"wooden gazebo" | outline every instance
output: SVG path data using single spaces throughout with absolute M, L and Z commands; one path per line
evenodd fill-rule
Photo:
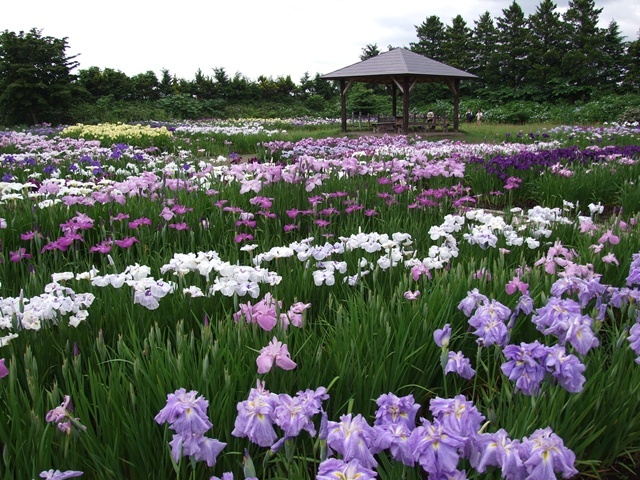
M 393 115 L 397 116 L 396 98 L 398 89 L 402 94 L 402 132 L 407 135 L 409 128 L 409 93 L 416 83 L 439 82 L 445 83 L 454 94 L 454 131 L 458 132 L 459 120 L 459 90 L 460 80 L 467 79 L 477 79 L 478 77 L 474 75 L 439 62 L 403 48 L 396 48 L 360 62 L 321 76 L 324 80 L 335 80 L 340 82 L 342 131 L 347 132 L 346 94 L 353 82 L 391 84 L 393 99 Z

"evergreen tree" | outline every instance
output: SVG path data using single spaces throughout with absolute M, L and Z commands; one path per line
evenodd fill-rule
M 493 19 L 490 13 L 486 11 L 474 22 L 475 26 L 472 33 L 472 63 L 468 71 L 476 75 L 480 78 L 480 82 L 474 82 L 478 88 L 483 85 L 486 86 L 497 87 L 499 83 L 497 73 L 497 67 L 494 54 L 496 50 L 497 32 Z
M 627 45 L 623 59 L 624 74 L 621 87 L 624 92 L 637 93 L 640 89 L 640 33 L 639 31 L 638 38 Z
M 168 69 L 161 69 L 161 78 L 159 82 L 159 87 L 158 87 L 161 97 L 165 97 L 176 93 L 175 84 L 178 80 L 174 77 L 176 76 L 172 77 Z
M 22 31 L 17 34 L 6 30 L 0 34 L 0 122 L 8 125 L 24 123 L 39 123 L 44 121 L 56 123 L 64 122 L 76 89 L 71 72 L 79 64 L 74 60 L 76 56 L 66 56 L 67 38 L 60 39 L 42 35 L 41 30 L 33 29 L 26 33 Z
M 503 16 L 496 19 L 497 29 L 497 39 L 495 59 L 505 99 L 516 99 L 524 97 L 524 93 L 521 89 L 526 83 L 527 64 L 528 60 L 527 27 L 524 12 L 518 3 L 514 0 L 508 8 L 503 10 Z
M 568 9 L 563 17 L 567 31 L 567 41 L 565 48 L 566 53 L 563 58 L 562 68 L 567 80 L 566 89 L 567 96 L 571 100 L 588 100 L 593 92 L 597 89 L 602 78 L 603 65 L 604 61 L 603 56 L 604 32 L 598 26 L 599 18 L 602 8 L 596 8 L 594 0 L 570 0 Z
M 528 38 L 529 48 L 527 82 L 527 87 L 530 93 L 529 97 L 535 101 L 546 101 L 558 96 L 558 90 L 561 90 L 565 81 L 562 69 L 562 58 L 564 53 L 563 49 L 566 41 L 563 35 L 564 29 L 560 13 L 556 11 L 557 5 L 551 0 L 543 0 L 537 8 L 535 13 L 529 16 L 527 23 L 529 27 L 529 34 Z
M 151 100 L 156 100 L 160 98 L 159 81 L 154 71 L 148 71 L 147 72 L 135 75 L 131 79 L 132 93 L 131 95 L 132 99 L 140 101 Z
M 603 52 L 603 63 L 601 67 L 600 89 L 602 93 L 614 93 L 621 84 L 625 74 L 624 60 L 626 45 L 624 41 L 618 24 L 613 20 L 604 32 L 604 42 L 602 46 Z
M 360 60 L 363 61 L 376 56 L 380 54 L 381 53 L 376 43 L 372 44 L 367 44 L 361 51 Z
M 109 68 L 102 70 L 95 66 L 79 71 L 78 84 L 83 88 L 90 93 L 94 100 L 96 100 L 101 97 L 111 96 L 115 100 L 127 100 L 132 98 L 133 90 L 131 79 L 123 72 Z
M 442 47 L 445 37 L 445 27 L 438 16 L 434 15 L 427 18 L 420 26 L 416 26 L 418 41 L 410 44 L 411 50 L 434 60 L 442 62 L 444 58 Z
M 443 62 L 453 67 L 466 71 L 473 65 L 473 57 L 471 45 L 472 32 L 461 15 L 458 15 L 452 19 L 451 26 L 445 26 L 445 36 L 442 45 L 442 50 Z

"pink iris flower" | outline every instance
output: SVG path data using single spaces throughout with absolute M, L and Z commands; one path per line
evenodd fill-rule
M 601 244 L 606 244 L 604 243 L 608 242 L 613 245 L 614 245 L 618 244 L 620 240 L 619 237 L 613 234 L 612 230 L 607 230 L 606 233 L 597 241 Z
M 291 360 L 287 345 L 279 341 L 275 336 L 268 346 L 262 348 L 260 354 L 256 360 L 256 363 L 258 367 L 258 373 L 263 374 L 269 372 L 275 363 L 275 365 L 285 370 L 292 370 L 297 366 L 295 362 Z

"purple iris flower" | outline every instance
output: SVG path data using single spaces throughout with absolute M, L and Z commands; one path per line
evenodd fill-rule
M 278 425 L 284 432 L 286 438 L 292 438 L 297 437 L 303 429 L 308 432 L 311 436 L 315 436 L 316 432 L 312 417 L 320 412 L 321 404 L 315 394 L 310 395 L 304 392 L 300 392 L 294 397 L 284 394 L 278 395 L 278 403 L 274 409 L 274 423 Z
M 431 475 L 437 475 L 455 471 L 459 460 L 458 448 L 462 446 L 464 442 L 462 438 L 448 431 L 440 421 L 436 420 L 432 423 L 425 419 L 422 419 L 422 425 L 413 430 L 409 442 L 409 447 L 413 454 L 414 459 L 421 465 L 423 469 Z
M 274 409 L 278 401 L 278 396 L 265 389 L 263 382 L 258 381 L 257 388 L 251 390 L 248 399 L 237 404 L 238 415 L 236 418 L 232 435 L 239 437 L 247 437 L 252 442 L 257 444 L 262 447 L 271 447 L 278 438 L 273 426 L 273 417 Z
M 420 405 L 415 403 L 413 395 L 398 397 L 392 393 L 382 394 L 376 401 L 379 408 L 376 412 L 376 418 L 373 425 L 382 426 L 389 424 L 403 423 L 410 430 L 415 429 L 415 421 L 416 415 L 420 408 Z
M 405 423 L 389 423 L 382 425 L 377 425 L 373 427 L 375 431 L 375 444 L 371 450 L 377 453 L 388 449 L 393 459 L 402 463 L 408 466 L 414 466 L 415 462 L 408 441 L 410 438 L 413 428 L 409 428 Z
M 530 395 L 537 393 L 539 387 L 545 376 L 546 371 L 544 362 L 548 354 L 548 348 L 537 341 L 529 344 L 523 342 L 519 345 L 509 345 L 504 348 L 503 352 L 507 361 L 500 366 L 502 371 L 511 381 L 515 382 L 515 392 L 522 391 L 523 394 Z
M 169 443 L 172 449 L 172 456 L 177 463 L 182 456 L 187 456 L 192 457 L 197 461 L 205 461 L 209 467 L 213 467 L 216 463 L 217 457 L 225 447 L 226 443 L 201 435 L 185 436 L 177 433 Z
M 371 447 L 373 447 L 375 442 L 375 437 L 374 430 L 359 413 L 354 417 L 350 414 L 340 416 L 340 422 L 329 421 L 327 426 L 328 430 L 327 440 L 327 444 L 329 448 L 341 454 L 345 461 L 358 460 L 359 464 L 367 468 L 373 468 L 377 467 L 377 463 L 371 451 Z
M 586 380 L 582 373 L 586 368 L 575 355 L 571 354 L 567 355 L 564 347 L 560 345 L 555 345 L 547 349 L 548 354 L 544 362 L 546 369 L 558 383 L 561 386 L 566 390 L 572 393 L 577 393 L 583 390 L 583 387 Z
M 529 438 L 525 437 L 522 441 L 519 448 L 519 453 L 526 471 L 528 479 L 545 480 L 556 480 L 555 472 L 562 473 L 563 478 L 570 478 L 578 473 L 574 466 L 575 462 L 575 454 L 569 449 L 565 447 L 561 438 L 552 432 L 551 428 L 536 430 Z
M 502 346 L 506 345 L 509 339 L 509 333 L 506 322 L 512 313 L 509 308 L 494 300 L 489 302 L 485 302 L 481 305 L 477 307 L 475 312 L 469 319 L 468 323 L 476 329 L 473 333 L 478 337 L 477 343 L 482 346 L 489 346 L 495 344 Z
M 480 294 L 477 288 L 472 289 L 474 290 L 468 292 L 466 297 L 459 303 L 458 308 L 460 310 L 469 318 L 479 304 L 484 302 L 488 302 L 488 298 L 484 295 Z
M 167 395 L 167 402 L 154 419 L 158 424 L 168 423 L 171 429 L 184 436 L 201 435 L 214 426 L 209 420 L 206 411 L 209 404 L 203 396 L 197 397 L 197 391 L 191 391 L 187 393 L 185 389 L 181 388 L 175 392 Z
M 451 326 L 447 323 L 442 329 L 436 329 L 433 334 L 434 340 L 437 346 L 447 349 L 448 348 L 452 330 Z
M 455 352 L 449 351 L 447 355 L 448 359 L 444 369 L 445 374 L 452 373 L 456 373 L 465 379 L 469 380 L 474 377 L 476 372 L 471 366 L 470 360 L 464 356 L 461 351 Z
M 569 343 L 580 353 L 584 355 L 592 348 L 598 346 L 599 342 L 591 328 L 592 320 L 588 315 L 582 315 L 580 304 L 570 299 L 560 299 L 552 296 L 548 301 L 546 306 L 537 309 L 532 318 L 532 322 L 536 324 L 536 328 L 544 334 L 556 336 L 561 344 Z
M 186 392 L 183 387 L 175 392 L 167 395 L 167 403 L 154 419 L 158 424 L 168 423 L 170 428 L 175 431 L 171 442 L 169 442 L 174 460 L 178 462 L 182 456 L 191 457 L 197 461 L 205 461 L 210 468 L 215 465 L 217 457 L 227 444 L 214 439 L 205 437 L 204 433 L 212 427 L 206 412 L 209 402 L 195 391 Z
M 500 467 L 504 478 L 524 478 L 517 475 L 525 472 L 524 468 L 519 455 L 519 440 L 511 440 L 503 428 L 494 433 L 485 433 L 477 435 L 472 439 L 471 455 L 469 456 L 471 465 L 480 473 L 486 472 L 486 468 L 491 466 Z
M 632 261 L 630 265 L 630 271 L 628 276 L 626 279 L 626 283 L 629 288 L 635 284 L 640 286 L 640 253 L 635 253 L 632 257 Z
M 74 471 L 70 470 L 62 472 L 58 470 L 50 470 L 41 472 L 39 475 L 41 478 L 49 480 L 65 480 L 74 477 L 82 476 L 84 472 L 80 471 Z
M 467 401 L 465 395 L 458 395 L 453 398 L 443 398 L 437 397 L 431 400 L 429 408 L 436 420 L 442 423 L 448 432 L 452 432 L 456 435 L 462 437 L 469 437 L 476 434 L 480 429 L 485 417 L 479 412 L 471 401 Z
M 333 458 L 329 458 L 320 463 L 316 480 L 338 480 L 349 479 L 368 480 L 375 479 L 377 475 L 375 471 L 364 466 L 356 459 L 347 462 Z
M 211 477 L 209 480 L 234 480 L 234 476 L 232 472 L 226 472 L 224 473 L 223 473 L 221 478 L 216 476 Z
M 636 363 L 640 364 L 640 317 L 636 322 L 631 328 L 629 332 L 630 334 L 627 340 L 629 341 L 631 349 L 635 352 L 638 356 L 635 361 Z

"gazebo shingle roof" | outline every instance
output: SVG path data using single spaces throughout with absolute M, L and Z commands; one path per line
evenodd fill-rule
M 390 76 L 412 76 L 418 81 L 438 81 L 446 78 L 455 79 L 477 79 L 477 76 L 436 61 L 406 49 L 396 48 L 365 60 L 321 76 L 322 79 L 329 80 L 351 79 L 355 80 L 366 79 L 373 82 L 390 82 Z

